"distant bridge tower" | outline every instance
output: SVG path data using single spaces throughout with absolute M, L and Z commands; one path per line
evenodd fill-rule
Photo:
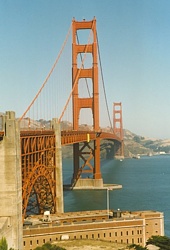
M 99 101 L 98 78 L 98 59 L 97 52 L 98 44 L 97 46 L 96 23 L 95 17 L 92 21 L 86 21 L 84 20 L 80 22 L 73 20 L 72 25 L 72 68 L 73 100 L 73 130 L 79 130 L 79 117 L 81 109 L 90 108 L 92 112 L 93 118 L 93 128 L 96 133 L 96 137 L 93 147 L 91 145 L 89 136 L 86 141 L 82 147 L 79 143 L 73 145 L 74 166 L 73 183 L 74 186 L 77 182 L 80 176 L 84 173 L 93 175 L 93 182 L 95 186 L 102 183 L 100 168 L 100 138 L 97 137 L 99 130 Z M 92 84 L 93 90 L 92 97 L 82 98 L 79 97 L 78 88 L 80 78 L 89 78 L 92 80 Z M 87 29 L 91 30 L 93 37 L 93 42 L 88 44 L 77 44 L 77 30 L 82 30 Z M 93 60 L 93 64 L 91 68 L 84 68 L 83 65 L 79 68 L 77 63 L 78 53 L 91 53 Z M 80 159 L 83 163 L 80 168 Z
M 114 157 L 116 158 L 120 158 L 124 157 L 124 151 L 123 134 L 123 130 L 122 113 L 122 106 L 121 102 L 117 103 L 114 103 L 113 106 L 113 123 L 114 133 L 120 138 L 121 142 L 117 141 L 114 142 Z

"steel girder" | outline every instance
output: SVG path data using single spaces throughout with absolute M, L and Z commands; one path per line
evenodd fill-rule
M 21 132 L 21 154 L 22 176 L 22 189 L 23 211 L 23 219 L 29 214 L 29 212 L 37 209 L 37 213 L 42 214 L 45 210 L 49 209 L 52 213 L 56 212 L 56 178 L 55 169 L 56 165 L 55 160 L 55 137 L 54 133 L 48 134 L 45 133 L 36 135 L 33 133 L 27 134 L 27 136 L 25 132 L 23 136 Z

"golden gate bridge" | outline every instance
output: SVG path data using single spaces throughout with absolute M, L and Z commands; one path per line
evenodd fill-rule
M 103 138 L 114 141 L 114 157 L 121 158 L 124 156 L 123 145 L 122 105 L 119 103 L 113 103 L 113 118 L 110 118 L 106 95 L 102 70 L 96 24 L 96 19 L 89 21 L 77 21 L 73 19 L 67 35 L 57 58 L 53 66 L 35 97 L 30 104 L 19 120 L 20 128 L 20 146 L 22 181 L 22 213 L 24 218 L 30 210 L 37 209 L 37 214 L 42 214 L 47 205 L 52 213 L 63 210 L 62 186 L 61 173 L 61 147 L 69 144 L 73 145 L 73 164 L 74 168 L 71 186 L 73 188 L 77 185 L 87 185 L 92 181 L 94 186 L 98 187 L 103 185 L 103 181 L 100 166 L 100 143 Z M 105 115 L 108 114 L 109 129 L 101 129 L 100 118 L 100 105 L 107 110 L 102 112 L 102 120 L 106 120 Z M 3 141 L 6 135 L 5 125 L 0 133 L 0 140 Z M 80 37 L 84 38 L 88 31 L 87 42 L 82 43 Z M 91 174 L 90 180 L 82 177 L 84 173 Z M 72 42 L 68 43 L 72 33 Z M 86 126 L 89 121 L 90 116 L 90 126 Z M 99 90 L 103 88 L 103 92 Z M 111 121 L 113 120 L 113 127 Z

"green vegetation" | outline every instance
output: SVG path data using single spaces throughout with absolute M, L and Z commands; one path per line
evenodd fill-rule
M 2 239 L 0 241 L 0 250 L 8 250 L 8 245 L 6 239 L 7 238 L 2 237 Z
M 148 245 L 150 244 L 155 246 L 159 247 L 160 250 L 170 250 L 170 238 L 166 236 L 153 236 L 149 238 L 146 243 L 146 247 L 143 247 L 139 245 L 133 244 L 129 245 L 129 249 L 142 250 L 146 250 L 148 249 L 147 246 Z
M 147 250 L 147 248 L 145 247 L 139 246 L 141 245 L 131 244 L 129 247 L 129 249 L 142 250 Z
M 136 135 L 135 135 L 133 139 L 135 142 L 140 143 L 141 143 L 141 137 Z
M 55 245 L 50 243 L 45 243 L 44 245 L 40 247 L 37 247 L 33 250 L 66 250 L 66 249 Z
M 8 245 L 7 241 L 5 237 L 2 237 L 0 241 L 0 250 L 8 250 Z M 10 248 L 9 250 L 15 250 L 11 248 Z
M 148 250 L 147 245 L 151 244 L 152 245 L 159 247 L 160 250 L 170 250 L 170 238 L 166 236 L 153 236 L 149 238 L 146 243 L 146 247 L 143 247 L 139 245 L 133 244 L 129 245 L 128 248 L 132 250 L 132 249 L 139 250 Z M 49 243 L 47 242 L 42 246 L 37 247 L 33 250 L 66 250 L 66 248 L 61 247 L 54 244 Z M 5 237 L 2 237 L 0 241 L 0 250 L 8 250 L 8 243 Z M 80 240 L 82 241 L 78 242 L 80 241 L 75 241 L 78 243 L 82 242 L 83 246 L 86 243 L 88 242 L 88 246 L 91 244 L 87 241 Z M 92 246 L 94 242 L 95 243 L 97 242 L 95 241 L 91 241 Z M 109 242 L 105 242 L 106 245 L 110 243 Z M 9 250 L 14 250 L 15 249 L 11 248 Z M 117 248 L 119 248 L 121 247 L 117 245 Z M 98 245 L 99 243 L 99 241 L 97 241 Z M 69 244 L 70 246 L 70 242 L 69 240 Z M 115 245 L 114 248 L 112 249 L 115 249 Z M 72 244 L 74 245 L 73 242 Z
M 149 238 L 146 244 L 147 245 L 151 244 L 156 246 L 160 248 L 160 250 L 170 250 L 170 238 L 166 236 L 153 236 Z

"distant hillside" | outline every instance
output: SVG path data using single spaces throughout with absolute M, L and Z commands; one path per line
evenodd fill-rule
M 152 138 L 144 137 L 135 134 L 130 131 L 125 129 L 124 132 L 124 153 L 125 157 L 133 157 L 139 154 L 140 155 L 152 155 L 162 153 L 170 153 L 170 139 L 168 140 L 160 140 Z M 113 142 L 109 140 L 101 140 L 101 158 L 106 158 L 108 148 L 113 144 Z M 66 158 L 72 158 L 73 155 L 72 150 L 72 146 L 68 145 L 70 146 L 64 146 L 62 147 L 63 157 Z
M 134 134 L 134 133 L 126 129 L 124 129 L 124 149 L 125 157 L 131 157 L 135 156 L 139 154 L 141 155 L 144 154 L 144 155 L 164 153 L 170 153 L 170 139 L 163 140 L 159 139 L 150 138 Z M 28 119 L 30 118 L 25 118 L 20 125 L 21 129 L 25 127 L 25 126 L 28 127 L 28 123 L 31 129 L 36 129 L 41 127 L 46 128 L 50 128 L 51 124 L 50 121 L 42 120 L 36 121 Z M 113 147 L 112 146 L 113 142 L 109 140 L 102 140 L 101 143 L 101 158 L 105 158 L 108 153 L 109 149 Z M 73 153 L 72 152 L 72 146 L 63 146 L 62 149 L 64 158 L 68 158 L 72 157 Z M 72 125 L 70 122 L 64 121 L 61 124 L 61 130 L 63 130 L 72 129 Z M 87 130 L 91 131 L 92 127 L 86 124 L 83 124 L 79 126 L 80 131 L 81 130 Z M 109 132 L 110 128 L 108 127 L 106 128 L 102 128 L 102 131 Z M 0 129 L 2 129 L 2 119 L 0 119 Z M 0 116 L 4 115 L 0 112 Z M 112 151 L 111 154 L 112 156 Z
M 169 153 L 170 151 L 170 139 L 165 140 L 150 138 L 137 135 L 128 130 L 124 130 L 124 139 L 125 149 L 125 153 L 128 157 L 128 151 L 134 155 L 141 154 L 154 154 L 165 153 Z

